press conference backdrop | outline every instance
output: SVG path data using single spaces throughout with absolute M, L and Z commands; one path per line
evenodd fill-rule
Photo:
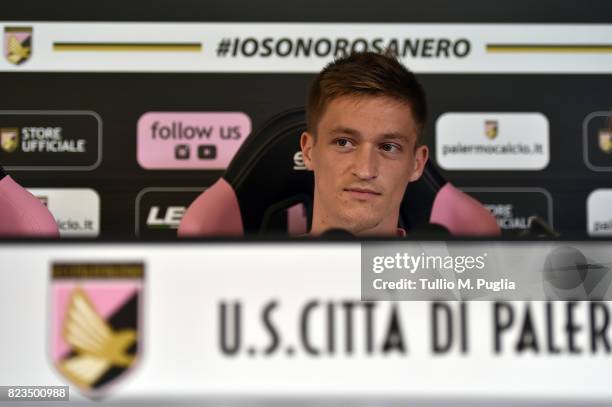
M 457 4 L 440 2 L 338 1 L 331 4 L 316 1 L 288 6 L 280 2 L 240 2 L 135 2 L 117 7 L 102 4 L 90 9 L 60 0 L 44 6 L 12 4 L 2 5 L 3 57 L 0 61 L 0 127 L 1 135 L 0 162 L 14 178 L 42 200 L 58 220 L 62 236 L 121 238 L 173 237 L 184 210 L 199 193 L 218 179 L 245 138 L 268 118 L 288 108 L 303 105 L 309 82 L 326 63 L 352 50 L 395 50 L 404 64 L 417 73 L 427 91 L 431 113 L 425 134 L 432 158 L 447 178 L 488 206 L 506 232 L 525 229 L 529 215 L 538 215 L 563 234 L 612 235 L 612 138 L 609 121 L 612 110 L 612 4 L 604 2 L 516 3 L 503 5 L 480 1 Z M 299 172 L 305 169 L 298 153 L 292 162 L 278 162 Z

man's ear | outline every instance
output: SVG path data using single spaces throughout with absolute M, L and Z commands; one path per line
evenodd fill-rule
M 313 171 L 312 160 L 312 149 L 314 145 L 314 136 L 307 131 L 302 133 L 300 140 L 300 144 L 304 163 L 307 169 Z
M 410 181 L 411 182 L 418 180 L 421 176 L 424 170 L 427 161 L 429 156 L 428 147 L 424 145 L 417 147 L 416 152 L 415 150 L 414 170 L 411 176 Z

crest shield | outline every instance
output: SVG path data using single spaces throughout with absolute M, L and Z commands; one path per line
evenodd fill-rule
M 598 135 L 598 143 L 600 148 L 604 153 L 608 153 L 612 152 L 612 132 L 609 130 L 605 129 L 600 131 Z
M 19 142 L 19 133 L 17 128 L 2 128 L 0 131 L 0 148 L 6 152 L 12 152 L 16 150 L 18 146 Z
M 66 379 L 88 397 L 95 398 L 103 395 L 111 384 L 115 383 L 135 366 L 141 348 L 142 336 L 142 302 L 144 275 L 144 267 L 141 263 L 118 264 L 91 264 L 57 263 L 52 265 L 51 298 L 51 357 L 57 371 Z
M 14 65 L 19 65 L 29 60 L 32 54 L 32 27 L 5 27 L 4 32 L 4 54 L 6 59 Z
M 485 133 L 486 137 L 490 139 L 494 139 L 497 137 L 498 133 L 498 121 L 496 120 L 489 120 L 485 121 Z

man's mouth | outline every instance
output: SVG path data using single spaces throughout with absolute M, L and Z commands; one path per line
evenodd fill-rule
M 347 192 L 354 198 L 360 200 L 368 200 L 373 199 L 381 195 L 381 193 L 371 189 L 365 188 L 346 188 L 343 190 Z

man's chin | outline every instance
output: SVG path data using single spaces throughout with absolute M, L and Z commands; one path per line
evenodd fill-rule
M 348 231 L 354 235 L 369 235 L 368 231 L 372 231 L 381 223 L 381 219 L 368 218 L 360 217 L 351 217 L 350 219 L 346 219 L 342 222 L 345 226 L 340 228 Z

